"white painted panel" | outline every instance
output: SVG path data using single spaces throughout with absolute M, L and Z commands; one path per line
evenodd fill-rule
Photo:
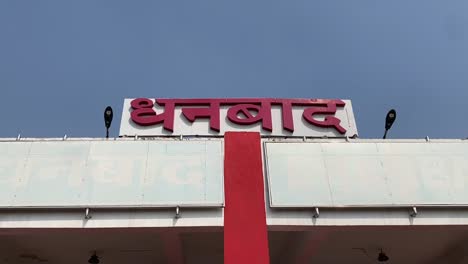
M 281 203 L 286 200 L 292 204 L 299 204 L 305 201 L 315 205 L 332 203 L 332 199 L 328 187 L 329 183 L 326 171 L 324 159 L 321 155 L 321 146 L 318 144 L 313 145 L 293 144 L 268 144 L 267 166 L 268 174 L 275 176 L 274 181 L 270 181 L 270 188 L 281 186 L 281 188 L 275 188 L 275 195 L 271 195 L 272 204 Z M 309 149 L 314 154 L 310 155 L 305 155 Z M 310 179 L 314 176 L 312 175 L 317 175 L 312 182 Z M 288 175 L 294 175 L 294 177 L 288 177 Z
M 198 206 L 222 206 L 224 202 L 223 189 L 223 162 L 222 141 L 217 140 L 207 141 L 120 141 L 49 141 L 25 142 L 0 142 L 0 153 L 6 154 L 0 157 L 0 207 L 135 207 Z
M 326 172 L 330 183 L 329 188 L 333 198 L 333 204 L 337 206 L 352 205 L 358 205 L 365 204 L 370 202 L 374 203 L 391 204 L 391 197 L 389 192 L 386 187 L 386 182 L 379 161 L 377 157 L 363 156 L 350 156 L 346 157 L 340 156 L 330 156 L 325 158 L 327 166 Z
M 31 143 L 20 143 L 14 142 L 7 144 L 1 144 L 0 147 L 0 202 L 2 202 L 9 205 L 13 203 L 13 199 L 15 198 L 15 192 L 18 186 L 21 182 L 27 160 L 27 156 L 30 151 Z
M 143 185 L 143 189 L 145 194 L 144 201 L 145 204 L 155 200 L 161 201 L 170 204 L 176 197 L 180 204 L 196 204 L 206 200 L 213 201 L 223 201 L 223 193 L 218 191 L 223 189 L 223 180 L 219 181 L 219 175 L 223 175 L 223 157 L 221 152 L 215 150 L 220 148 L 212 144 L 209 149 L 213 152 L 207 152 L 207 144 L 201 142 L 175 142 L 167 145 L 166 149 L 162 154 L 160 148 L 155 149 L 151 146 L 149 151 L 146 177 Z
M 11 156 L 0 159 L 0 201 L 6 204 L 12 204 L 15 197 L 15 192 L 17 188 L 21 181 L 21 177 L 24 172 L 24 165 L 26 161 L 24 160 L 24 156 Z
M 89 147 L 85 144 L 74 142 L 70 142 L 70 144 L 60 144 L 56 142 L 36 142 L 31 144 L 30 150 L 24 158 L 26 162 L 22 173 L 14 191 L 13 206 L 39 206 L 49 204 L 54 204 L 57 206 L 66 206 L 81 203 L 82 200 L 83 184 L 82 178 L 84 174 L 85 160 Z M 14 143 L 3 143 L 0 145 L 7 144 L 16 144 Z M 62 200 L 56 200 L 59 196 Z
M 467 195 L 468 185 L 468 160 L 467 158 L 468 154 L 464 155 L 459 155 L 458 153 L 452 157 L 451 164 L 451 171 L 450 188 L 453 200 L 455 201 L 464 199 Z
M 423 205 L 468 205 L 468 193 L 466 188 L 468 179 L 468 143 L 349 143 L 280 143 L 266 142 L 266 152 L 268 180 L 271 206 L 276 207 L 306 207 L 321 206 L 325 207 L 356 206 L 400 206 Z M 291 188 L 290 182 L 297 183 Z M 320 161 L 324 163 L 324 168 Z

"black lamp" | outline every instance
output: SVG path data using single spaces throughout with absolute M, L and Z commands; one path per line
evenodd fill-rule
M 379 252 L 377 260 L 380 262 L 387 262 L 389 259 L 389 257 L 384 253 L 382 249 L 380 249 L 380 254 Z
M 109 129 L 111 125 L 113 117 L 113 111 L 111 107 L 109 106 L 107 106 L 104 112 L 104 118 L 106 130 L 106 138 L 109 138 Z
M 383 138 L 384 139 L 386 139 L 387 134 L 388 130 L 392 127 L 393 124 L 396 119 L 396 111 L 393 109 L 391 109 L 387 114 L 386 118 L 385 127 L 385 132 Z
M 95 252 L 90 258 L 88 261 L 88 263 L 93 264 L 98 264 L 100 263 L 99 258 L 96 254 Z

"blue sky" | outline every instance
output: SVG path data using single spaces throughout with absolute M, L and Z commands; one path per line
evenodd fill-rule
M 95 137 L 104 135 L 103 112 L 106 105 L 112 105 L 116 115 L 110 135 L 117 136 L 124 97 L 275 97 L 342 98 L 352 100 L 360 136 L 366 138 L 382 137 L 385 113 L 391 108 L 397 108 L 398 120 L 388 137 L 395 138 L 468 138 L 468 0 L 436 0 L 329 0 L 315 1 L 298 0 L 278 1 L 242 0 L 234 1 L 206 0 L 190 1 L 50 0 L 2 0 L 0 4 L 0 137 L 13 137 L 19 133 L 28 137 L 84 136 Z

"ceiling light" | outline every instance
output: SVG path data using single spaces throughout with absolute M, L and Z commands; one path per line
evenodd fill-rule
M 381 249 L 377 259 L 380 262 L 387 262 L 389 259 L 389 257 L 384 253 L 382 249 Z
M 98 264 L 100 263 L 99 258 L 96 254 L 95 252 L 90 258 L 88 261 L 88 263 L 93 264 Z

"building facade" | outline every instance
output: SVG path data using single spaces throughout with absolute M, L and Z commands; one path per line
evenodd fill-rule
M 136 99 L 129 101 L 122 118 L 125 134 L 118 138 L 57 138 L 53 139 L 11 138 L 0 139 L 0 263 L 104 263 L 122 264 L 139 263 L 199 264 L 204 263 L 392 263 L 467 263 L 468 215 L 468 140 L 369 140 L 350 137 L 357 134 L 353 117 L 339 123 L 318 117 L 319 131 L 332 134 L 325 137 L 305 135 L 277 135 L 274 113 L 269 124 L 267 113 L 256 119 L 263 111 L 262 102 L 229 102 L 229 107 L 220 112 L 242 121 L 230 123 L 234 128 L 215 122 L 211 101 L 207 113 L 206 100 L 189 110 L 175 109 L 175 117 L 185 115 L 184 124 L 173 123 L 171 135 L 165 134 L 163 126 L 171 127 L 167 117 L 152 104 L 153 113 L 132 114 L 131 103 Z M 150 118 L 162 133 L 144 134 L 155 127 L 144 128 L 141 135 L 132 117 Z M 198 118 L 205 132 L 177 135 L 178 129 L 187 129 Z M 314 111 L 328 111 L 329 101 L 319 109 L 303 110 L 315 119 Z M 237 115 L 242 107 L 256 114 Z M 151 104 L 143 100 L 134 110 Z M 307 128 L 311 122 L 304 118 L 301 125 Z M 273 128 L 265 133 L 253 130 L 267 128 Z M 282 118 L 282 126 L 292 127 Z M 292 114 L 295 124 L 301 119 Z M 171 102 L 165 100 L 165 112 Z M 174 105 L 189 103 L 178 101 Z

